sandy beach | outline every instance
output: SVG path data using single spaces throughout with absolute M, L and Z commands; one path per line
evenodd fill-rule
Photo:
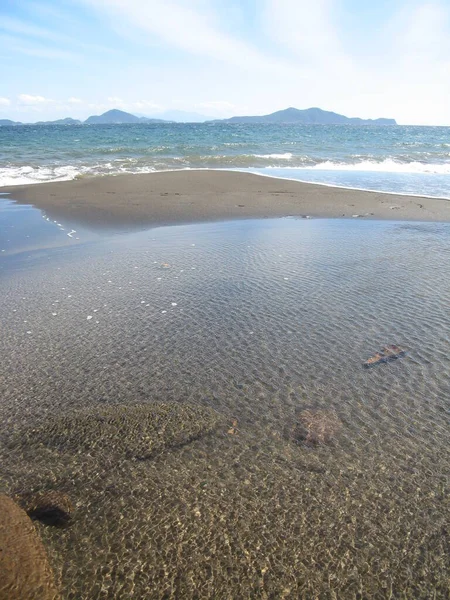
M 102 227 L 121 230 L 139 229 L 153 226 L 223 220 L 293 216 L 308 216 L 320 218 L 354 218 L 414 221 L 450 221 L 450 200 L 352 190 L 267 177 L 241 172 L 202 170 L 130 175 L 109 176 L 4 188 L 0 188 L 0 192 L 11 194 L 11 198 L 20 203 L 32 204 L 55 218 L 63 219 L 92 228 Z

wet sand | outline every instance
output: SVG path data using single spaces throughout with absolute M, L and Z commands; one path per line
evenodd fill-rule
M 11 194 L 11 198 L 20 203 L 28 203 L 46 211 L 50 216 L 93 228 L 102 227 L 121 230 L 139 229 L 153 226 L 246 218 L 259 218 L 293 216 L 306 217 L 384 219 L 408 221 L 450 221 L 450 200 L 352 190 L 260 176 L 241 172 L 201 170 L 197 171 L 178 171 L 147 174 L 110 176 L 42 184 L 1 188 L 0 192 Z

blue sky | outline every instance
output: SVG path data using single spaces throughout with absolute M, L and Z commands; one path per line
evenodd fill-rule
M 169 109 L 195 111 L 215 117 L 225 117 L 237 114 L 264 114 L 290 106 L 301 108 L 316 106 L 348 115 L 367 118 L 395 117 L 400 123 L 450 125 L 450 0 L 29 0 L 0 0 L 0 117 L 31 121 L 69 116 L 83 118 L 114 107 L 140 114 L 155 115 Z

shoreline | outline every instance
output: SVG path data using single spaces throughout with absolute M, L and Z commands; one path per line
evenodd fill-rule
M 450 222 L 450 199 L 360 190 L 315 183 L 310 183 L 268 175 L 240 171 L 199 169 L 195 170 L 178 170 L 141 174 L 129 174 L 4 187 L 0 188 L 0 192 L 20 204 L 30 204 L 56 218 L 94 229 L 134 230 L 157 226 L 240 219 L 275 218 L 290 216 L 324 218 L 356 218 L 403 221 Z
M 440 196 L 429 196 L 422 194 L 415 194 L 404 192 L 398 192 L 382 190 L 378 190 L 367 188 L 361 188 L 349 186 L 334 184 L 323 182 L 314 182 L 303 179 L 299 179 L 291 177 L 285 177 L 250 171 L 246 171 L 238 169 L 228 169 L 228 171 L 247 172 L 264 177 L 268 177 L 274 179 L 284 180 L 333 188 L 356 191 L 399 196 L 405 196 L 413 198 L 421 198 L 439 200 L 450 201 L 450 197 Z

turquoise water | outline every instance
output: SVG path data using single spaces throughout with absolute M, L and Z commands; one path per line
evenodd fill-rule
M 46 126 L 0 127 L 0 186 L 123 173 L 143 173 L 164 170 L 194 168 L 239 169 L 270 175 L 341 186 L 450 198 L 450 127 L 419 127 L 405 126 L 387 127 L 220 124 L 158 124 L 79 126 Z

